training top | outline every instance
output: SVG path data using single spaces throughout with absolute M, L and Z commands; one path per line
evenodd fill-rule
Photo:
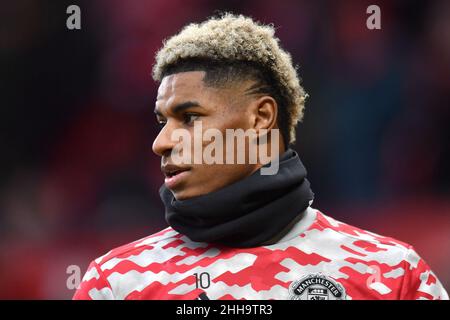
M 91 262 L 85 276 L 72 299 L 188 299 L 213 300 L 222 299 L 267 300 L 272 299 L 315 300 L 386 299 L 448 299 L 448 294 L 425 261 L 417 254 L 412 246 L 394 239 L 363 230 L 338 221 L 308 206 L 302 217 L 287 234 L 274 244 L 250 248 L 234 248 L 193 241 L 169 227 L 157 233 L 113 250 Z

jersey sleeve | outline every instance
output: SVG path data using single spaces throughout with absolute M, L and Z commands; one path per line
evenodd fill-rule
M 88 269 L 83 278 L 73 297 L 73 300 L 114 300 L 114 297 L 112 289 L 109 283 L 103 274 L 98 264 L 94 261 L 89 265 Z
M 449 298 L 448 294 L 445 289 L 436 276 L 431 270 L 429 266 L 417 253 L 413 247 L 410 247 L 407 254 L 405 264 L 405 275 L 403 280 L 403 284 L 400 296 L 401 300 L 448 300 Z

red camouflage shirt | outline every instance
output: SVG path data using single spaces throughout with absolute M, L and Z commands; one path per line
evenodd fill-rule
M 448 295 L 440 282 L 425 261 L 419 257 L 412 246 L 388 237 L 381 236 L 346 224 L 329 217 L 309 206 L 304 216 L 281 240 L 274 244 L 252 248 L 232 248 L 190 241 L 187 237 L 169 227 L 155 234 L 115 249 L 92 262 L 73 298 L 78 299 L 254 299 L 336 300 L 353 299 L 448 299 Z

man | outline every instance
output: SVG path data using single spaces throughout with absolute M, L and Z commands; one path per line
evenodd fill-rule
M 160 81 L 155 111 L 161 130 L 153 145 L 153 151 L 161 157 L 165 182 L 160 191 L 166 210 L 166 219 L 170 227 L 158 233 L 111 251 L 91 263 L 73 299 L 283 299 L 306 300 L 333 299 L 448 299 L 447 293 L 431 270 L 410 245 L 344 224 L 310 207 L 313 197 L 305 170 L 296 152 L 288 147 L 295 141 L 295 126 L 302 117 L 306 97 L 288 53 L 281 49 L 272 27 L 261 25 L 245 17 L 226 14 L 199 24 L 191 24 L 167 41 L 157 55 L 153 73 L 155 80 Z M 256 133 L 244 137 L 244 143 L 237 146 L 230 143 L 227 129 Z M 252 145 L 262 146 L 268 156 L 264 160 L 260 152 L 253 162 Z M 224 137 L 227 141 L 199 154 L 194 147 L 207 148 Z M 270 175 L 262 172 L 274 164 L 275 170 Z M 205 139 L 205 132 L 215 129 L 214 134 Z M 225 163 L 224 157 L 233 161 Z

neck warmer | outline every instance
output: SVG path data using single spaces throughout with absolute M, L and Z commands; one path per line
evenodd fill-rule
M 289 148 L 280 158 L 278 174 L 272 175 L 260 175 L 260 169 L 248 177 L 211 193 L 188 199 L 179 201 L 175 199 L 171 191 L 163 185 L 160 190 L 160 195 L 165 207 L 166 220 L 173 229 L 186 236 L 193 241 L 200 242 L 214 243 L 231 247 L 245 248 L 258 246 L 275 237 L 308 207 L 313 197 L 309 182 L 306 178 L 306 171 L 297 153 Z

